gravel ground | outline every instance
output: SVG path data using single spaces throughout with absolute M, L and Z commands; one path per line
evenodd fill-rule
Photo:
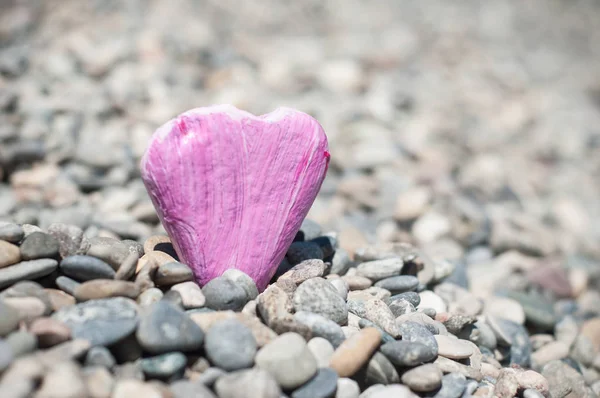
M 0 398 L 115 397 L 233 398 L 540 397 L 600 397 L 600 23 L 600 4 L 595 0 L 467 1 L 428 0 L 418 1 L 305 0 L 298 2 L 213 0 L 195 1 L 33 1 L 0 0 Z M 314 205 L 271 285 L 262 293 L 245 274 L 231 270 L 199 289 L 188 266 L 179 262 L 139 178 L 139 161 L 154 129 L 186 109 L 225 102 L 260 115 L 285 104 L 311 114 L 321 122 L 329 137 L 332 157 L 329 174 Z

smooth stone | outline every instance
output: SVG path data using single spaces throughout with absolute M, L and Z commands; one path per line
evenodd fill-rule
M 137 298 L 137 303 L 142 307 L 148 307 L 162 299 L 164 295 L 160 289 L 156 288 L 149 288 L 141 293 Z
M 91 348 L 87 353 L 83 364 L 87 367 L 103 367 L 107 369 L 112 369 L 116 365 L 116 361 L 110 350 L 105 347 L 101 346 L 96 346 Z
M 4 303 L 16 309 L 19 315 L 20 321 L 24 321 L 28 323 L 35 319 L 40 317 L 47 313 L 48 308 L 44 302 L 40 299 L 36 297 L 12 297 L 8 298 L 4 298 Z
M 419 293 L 420 299 L 419 309 L 426 308 L 430 308 L 434 309 L 438 313 L 443 313 L 447 312 L 448 308 L 446 303 L 440 296 L 430 290 L 426 290 Z
M 436 357 L 438 353 L 432 352 L 431 348 L 421 343 L 399 340 L 401 341 L 388 342 L 381 346 L 380 350 L 395 366 L 408 366 L 410 367 L 433 361 Z
M 181 296 L 177 291 L 172 290 L 168 290 L 163 296 L 160 300 L 165 300 L 169 302 L 177 307 L 181 309 L 184 309 Z
M 175 395 L 171 398 L 217 398 L 212 391 L 201 383 L 197 381 L 182 380 L 178 380 L 170 384 L 170 390 L 173 395 Z
M 322 228 L 318 223 L 311 219 L 305 218 L 302 222 L 300 229 L 303 234 L 304 240 L 311 240 L 318 237 L 322 235 Z
M 304 311 L 299 311 L 294 314 L 295 320 L 309 327 L 313 336 L 324 338 L 330 342 L 334 347 L 338 347 L 345 340 L 345 336 L 340 326 L 333 321 L 321 315 Z
M 2 372 L 8 368 L 14 359 L 14 355 L 10 344 L 5 341 L 7 340 L 0 339 L 0 372 Z
M 341 377 L 352 377 L 364 364 L 368 362 L 381 343 L 381 334 L 374 328 L 365 328 L 358 333 L 344 341 L 335 351 L 331 358 L 329 366 Z
M 38 341 L 36 335 L 30 332 L 22 331 L 17 331 L 8 335 L 5 340 L 9 345 L 14 356 L 15 357 L 19 357 L 32 352 L 37 349 L 38 345 Z
M 485 300 L 484 309 L 485 314 L 510 320 L 511 321 L 523 325 L 525 322 L 526 317 L 523 308 L 519 302 L 511 298 L 496 296 L 491 296 Z
M 118 239 L 101 237 L 98 237 L 90 239 L 89 246 L 86 252 L 87 255 L 97 258 L 109 264 L 116 271 L 125 259 L 132 251 L 128 245 L 123 241 L 119 241 Z
M 394 257 L 385 259 L 363 262 L 356 267 L 357 275 L 365 277 L 374 282 L 391 277 L 399 275 L 404 267 L 404 263 L 402 259 L 398 257 Z
M 306 260 L 313 259 L 324 260 L 324 254 L 321 248 L 317 243 L 311 242 L 293 242 L 288 249 L 286 253 L 286 257 L 290 264 L 294 266 Z
M 345 275 L 348 270 L 352 265 L 352 261 L 348 252 L 348 251 L 340 247 L 336 251 L 331 262 L 330 274 Z
M 115 274 L 114 279 L 119 280 L 130 280 L 135 274 L 136 267 L 139 260 L 139 254 L 136 252 L 132 252 L 127 255 L 123 261 L 119 266 Z
M 48 233 L 54 237 L 58 241 L 59 247 L 59 254 L 61 258 L 64 258 L 72 255 L 79 254 L 83 239 L 83 230 L 77 226 L 60 223 L 53 223 L 47 228 Z
M 386 386 L 383 388 L 374 392 L 372 395 L 368 395 L 368 398 L 415 398 L 415 396 L 408 387 L 398 384 L 394 385 Z M 367 398 L 367 396 L 364 397 Z
M 415 276 L 407 275 L 399 275 L 386 278 L 375 282 L 374 286 L 378 287 L 383 288 L 391 292 L 392 295 L 413 291 L 416 289 L 419 284 L 419 280 Z
M 71 330 L 66 324 L 53 318 L 43 317 L 44 318 L 39 318 L 32 322 L 28 330 L 38 338 L 38 344 L 40 348 L 45 348 L 53 346 L 69 340 L 71 337 Z
M 227 374 L 224 370 L 214 367 L 210 367 L 210 363 L 206 359 L 202 358 L 206 361 L 206 369 L 198 376 L 196 380 L 206 386 L 212 387 L 219 378 Z M 193 369 L 199 369 L 201 366 L 197 363 L 201 361 L 199 360 L 193 365 Z M 235 371 L 231 373 L 236 373 Z
M 382 288 L 372 286 L 360 291 L 353 291 L 349 292 L 348 297 L 349 300 L 359 300 L 366 301 L 374 299 L 385 301 L 391 297 L 391 293 L 387 290 Z
M 501 335 L 509 336 L 510 352 L 510 364 L 525 367 L 529 367 L 531 360 L 531 354 L 532 348 L 528 332 L 523 325 L 520 325 L 514 322 L 499 318 L 494 320 L 496 329 L 492 328 L 498 337 Z M 491 318 L 488 316 L 488 324 L 492 327 Z M 496 333 L 497 331 L 501 331 L 501 333 Z
M 435 337 L 428 327 L 422 324 L 415 322 L 407 321 L 400 323 L 399 328 L 403 340 L 411 342 L 419 343 L 425 345 L 436 355 L 437 355 L 439 349 Z
M 425 365 L 422 365 L 409 370 L 404 373 L 401 378 L 402 383 L 408 386 L 412 390 L 418 392 L 427 392 L 435 390 L 441 386 L 443 373 L 438 369 L 436 365 L 430 364 Z
M 545 377 L 548 382 L 549 394 L 550 397 L 587 397 L 585 385 L 585 381 L 582 375 L 574 369 L 565 363 L 559 360 L 555 360 L 546 364 L 543 368 L 541 374 Z
M 370 287 L 374 284 L 369 278 L 358 275 L 345 275 L 341 278 L 348 284 L 349 291 L 357 291 L 355 290 L 361 291 Z
M 401 381 L 395 366 L 380 351 L 376 351 L 367 364 L 366 368 L 363 367 L 354 377 L 357 380 L 363 385 L 369 385 L 380 384 L 385 385 L 398 383 Z
M 83 397 L 87 396 L 87 390 L 79 367 L 74 361 L 62 361 L 51 366 L 44 377 L 35 397 L 46 397 L 50 398 L 59 397 Z M 58 390 L 61 393 L 57 394 Z
M 421 299 L 419 293 L 415 292 L 404 292 L 406 293 L 402 293 L 394 295 L 384 300 L 386 304 L 391 305 L 394 301 L 399 300 L 405 300 L 407 301 L 415 307 L 418 307 L 420 303 Z
M 118 297 L 96 300 L 92 300 L 69 307 L 65 307 L 53 314 L 52 317 L 64 323 L 70 328 L 73 338 L 88 340 L 93 346 L 98 345 L 108 346 L 121 340 L 134 331 L 138 323 L 138 308 L 134 301 L 126 298 Z
M 162 287 L 166 286 L 170 286 L 175 284 L 189 281 L 193 280 L 193 274 L 191 269 L 186 265 L 179 262 L 172 262 L 160 265 L 156 271 L 154 276 L 154 280 L 157 285 Z
M 134 397 L 155 398 L 163 398 L 164 396 L 158 388 L 151 384 L 142 381 L 129 378 L 122 378 L 116 382 L 110 398 L 130 398 Z
M 67 307 L 75 304 L 76 302 L 74 297 L 60 290 L 47 288 L 45 290 L 50 300 L 52 309 L 53 311 L 57 311 L 64 307 Z
M 58 288 L 63 291 L 72 296 L 73 295 L 75 290 L 81 283 L 74 280 L 68 277 L 64 276 L 59 276 L 56 280 L 55 282 Z
M 219 378 L 215 384 L 215 390 L 219 398 L 253 398 L 257 397 L 266 398 L 281 398 L 282 394 L 280 387 L 274 377 L 265 370 L 255 368 L 253 369 L 236 371 L 225 375 Z
M 329 281 L 332 285 L 335 288 L 342 299 L 347 300 L 349 289 L 349 287 L 346 281 L 341 278 L 335 278 L 333 279 L 329 279 Z
M 150 307 L 146 311 L 141 317 L 136 333 L 137 340 L 144 350 L 152 354 L 159 354 L 174 351 L 180 351 L 185 352 L 198 350 L 202 345 L 204 338 L 204 333 L 197 324 L 192 321 L 187 314 L 167 301 L 162 300 L 155 303 Z
M 83 377 L 86 385 L 86 389 L 91 398 L 109 398 L 114 385 L 115 381 L 113 376 L 106 368 L 100 367 L 87 367 L 82 369 Z
M 171 379 L 172 377 L 181 378 L 187 362 L 186 356 L 180 352 L 169 352 L 171 353 L 162 354 L 157 356 L 145 358 L 140 361 L 141 367 L 147 378 L 166 379 Z
M 236 319 L 226 319 L 215 324 L 211 327 L 206 334 L 204 346 L 205 351 L 208 358 L 212 364 L 226 371 L 233 371 L 251 367 L 254 363 L 254 357 L 257 351 L 257 343 L 250 329 Z
M 140 272 L 146 265 L 150 264 L 151 266 L 160 267 L 161 265 L 173 262 L 177 262 L 177 260 L 168 254 L 164 252 L 160 251 L 150 251 L 152 252 L 147 252 L 142 256 L 140 257 L 136 266 L 136 274 Z
M 256 284 L 252 278 L 242 271 L 234 268 L 230 268 L 225 271 L 222 275 L 222 277 L 229 279 L 237 285 L 243 288 L 247 296 L 247 300 L 255 300 L 259 293 Z
M 182 300 L 183 307 L 186 309 L 191 309 L 205 307 L 206 299 L 200 287 L 193 281 L 189 281 L 176 284 L 171 286 L 171 290 L 177 291 L 180 295 Z
M 596 351 L 600 351 L 600 317 L 595 317 L 584 321 L 581 327 L 581 334 L 588 338 L 594 347 Z
M 0 223 L 0 241 L 5 241 L 11 243 L 19 243 L 23 238 L 25 234 L 23 228 L 17 224 L 11 223 Z
M 255 362 L 258 367 L 267 371 L 271 374 L 282 388 L 287 389 L 293 389 L 298 387 L 305 383 L 316 374 L 318 367 L 316 360 L 308 348 L 304 338 L 297 333 L 289 332 L 281 335 L 260 349 L 255 358 Z
M 358 384 L 355 380 L 348 378 L 339 378 L 337 381 L 337 390 L 334 398 L 359 398 L 360 392 L 360 388 Z
M 438 354 L 447 358 L 454 359 L 462 359 L 470 357 L 474 353 L 469 344 L 468 345 L 464 340 L 453 338 L 448 336 L 440 335 L 435 335 L 434 337 L 437 343 L 438 349 Z
M 364 300 L 354 300 L 349 298 L 347 305 L 350 312 L 362 318 L 369 320 L 381 328 L 387 333 L 396 338 L 400 337 L 400 332 L 397 324 L 396 323 L 396 319 L 390 309 L 383 301 L 378 299 Z
M 306 260 L 296 265 L 279 277 L 278 281 L 285 279 L 292 281 L 294 284 L 299 285 L 305 281 L 312 278 L 319 277 L 323 276 L 327 267 L 323 261 L 318 259 L 309 259 L 311 260 Z
M 249 299 L 245 290 L 230 279 L 221 276 L 213 279 L 201 288 L 206 300 L 205 304 L 207 307 L 218 311 L 225 310 L 229 310 L 240 311 Z
M 87 281 L 97 279 L 113 279 L 115 275 L 114 269 L 108 264 L 99 258 L 83 255 L 74 255 L 63 259 L 60 264 L 60 270 L 66 275 L 80 281 Z
M 267 325 L 271 326 L 276 319 L 288 316 L 292 310 L 292 303 L 290 298 L 284 290 L 276 284 L 272 284 L 257 297 L 257 310 L 260 316 L 265 322 Z
M 432 398 L 460 398 L 462 397 L 467 385 L 467 379 L 463 374 L 459 373 L 448 373 L 442 377 L 442 385 L 440 389 L 436 393 Z
M 52 310 L 52 304 L 49 296 L 42 285 L 34 281 L 20 281 L 0 293 L 0 298 L 4 299 L 13 298 L 36 298 L 42 301 L 46 309 L 45 314 L 50 314 Z
M 3 337 L 7 335 L 18 327 L 20 319 L 18 310 L 13 307 L 5 303 L 4 300 L 0 300 L 0 336 Z
M 518 384 L 519 388 L 524 390 L 528 389 L 532 389 L 540 392 L 544 394 L 544 395 L 548 395 L 549 389 L 549 385 L 548 381 L 544 376 L 539 373 L 532 370 L 528 370 L 521 372 L 516 372 L 516 377 Z
M 338 376 L 334 370 L 330 368 L 320 368 L 315 376 L 299 388 L 292 392 L 291 397 L 294 398 L 332 398 L 336 395 Z
M 114 297 L 126 297 L 135 300 L 140 294 L 139 288 L 135 283 L 121 280 L 113 280 L 98 279 L 87 281 L 77 286 L 74 292 L 74 297 L 79 301 L 84 301 Z
M 44 258 L 56 258 L 59 254 L 59 241 L 51 235 L 41 232 L 34 232 L 26 237 L 20 245 L 21 258 L 26 261 Z
M 569 354 L 569 347 L 564 343 L 560 341 L 554 341 L 550 343 L 543 346 L 536 351 L 531 355 L 531 362 L 532 366 L 536 369 L 541 369 L 545 364 L 554 360 L 558 360 L 566 358 Z
M 332 344 L 327 340 L 321 337 L 314 337 L 308 341 L 307 345 L 309 349 L 312 353 L 316 360 L 319 368 L 328 367 L 332 356 L 334 352 L 334 348 Z
M 557 320 L 552 304 L 541 296 L 528 294 L 514 291 L 507 292 L 507 296 L 517 301 L 522 307 L 527 321 L 540 328 L 548 330 L 552 330 Z
M 24 261 L 4 268 L 0 268 L 0 289 L 7 287 L 23 280 L 32 280 L 46 276 L 53 272 L 58 266 L 58 262 L 53 259 L 36 259 L 38 260 Z
M 0 240 L 0 268 L 2 268 L 16 264 L 21 261 L 21 254 L 18 246 L 8 242 Z
M 311 278 L 300 284 L 294 293 L 293 298 L 293 303 L 296 311 L 305 311 L 319 314 L 341 325 L 347 323 L 348 312 L 348 308 L 345 301 L 339 295 L 334 287 L 326 279 L 320 278 Z
M 477 368 L 440 356 L 438 356 L 434 363 L 444 374 L 449 373 L 460 373 L 468 378 L 473 379 L 479 381 L 483 378 L 483 376 L 479 368 Z

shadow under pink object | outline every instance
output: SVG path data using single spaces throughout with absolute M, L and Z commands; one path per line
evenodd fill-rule
M 141 162 L 141 175 L 152 201 L 181 261 L 191 266 L 198 284 L 203 285 L 230 268 L 236 268 L 251 276 L 261 291 L 267 286 L 293 240 L 312 204 L 325 177 L 329 161 L 327 138 L 320 124 L 309 115 L 289 108 L 280 108 L 266 115 L 255 116 L 228 104 L 190 110 L 161 126 L 154 134 Z

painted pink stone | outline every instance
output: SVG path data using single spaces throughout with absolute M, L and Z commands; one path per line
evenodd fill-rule
M 219 105 L 190 110 L 161 126 L 154 134 L 141 162 L 141 175 L 151 199 L 181 261 L 191 266 L 198 284 L 202 285 L 231 268 L 237 268 L 252 277 L 260 291 L 264 289 L 275 272 L 316 197 L 327 172 L 329 160 L 327 137 L 319 123 L 309 115 L 292 109 L 282 107 L 266 115 L 256 116 L 229 105 Z

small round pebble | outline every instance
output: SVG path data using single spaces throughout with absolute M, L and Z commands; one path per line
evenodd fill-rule
M 253 369 L 243 370 L 232 372 L 222 376 L 216 381 L 214 390 L 217 392 L 219 398 L 254 398 L 258 397 L 265 398 L 281 398 L 282 394 L 281 390 L 277 382 L 272 375 L 264 370 L 255 368 Z
M 358 384 L 355 380 L 348 378 L 339 378 L 337 381 L 337 389 L 336 393 L 335 398 L 359 398 L 360 392 L 360 388 Z
M 78 282 L 66 276 L 59 276 L 55 281 L 56 284 L 58 288 L 64 292 L 65 292 L 72 296 L 73 295 L 75 290 L 80 284 L 80 282 Z
M 442 384 L 441 388 L 437 391 L 435 397 L 438 398 L 458 398 L 462 397 L 467 385 L 467 381 L 466 376 L 460 373 L 448 373 L 442 377 Z
M 178 283 L 185 282 L 193 280 L 193 274 L 191 269 L 185 264 L 178 262 L 171 262 L 164 264 L 160 265 L 156 271 L 154 276 L 154 280 L 157 285 L 162 287 L 165 286 L 170 286 Z
M 304 311 L 317 313 L 341 325 L 347 323 L 348 312 L 348 308 L 346 303 L 339 295 L 337 291 L 326 279 L 320 278 L 311 278 L 300 284 L 294 293 L 293 298 L 293 303 L 296 311 Z
M 401 273 L 404 263 L 402 259 L 394 257 L 386 259 L 370 261 L 359 264 L 356 268 L 358 275 L 365 277 L 374 282 L 387 278 L 399 275 Z
M 19 243 L 23 239 L 24 235 L 24 231 L 22 227 L 16 224 L 12 223 L 8 223 L 2 222 L 4 223 L 0 223 L 0 240 L 12 243 Z
M 272 374 L 282 388 L 287 389 L 293 389 L 298 387 L 305 383 L 316 374 L 318 367 L 316 360 L 309 349 L 303 337 L 297 333 L 289 332 L 281 335 L 260 349 L 255 358 L 256 365 Z
M 22 260 L 33 260 L 43 258 L 54 258 L 59 256 L 59 242 L 54 236 L 41 232 L 34 232 L 26 237 L 21 244 L 20 249 Z
M 198 285 L 194 281 L 185 282 L 176 284 L 171 287 L 171 290 L 177 291 L 181 296 L 183 307 L 186 309 L 202 308 L 206 303 L 206 299 L 202 291 Z
M 421 343 L 404 341 L 405 340 L 398 340 L 400 341 L 388 342 L 381 346 L 381 352 L 393 363 L 398 366 L 416 366 L 423 363 L 433 361 L 437 355 L 437 353 L 432 351 L 431 348 Z
M 160 355 L 143 359 L 140 361 L 142 369 L 147 378 L 170 379 L 173 377 L 181 378 L 183 376 L 183 372 L 187 362 L 186 356 L 180 352 L 172 352 Z
M 60 264 L 60 270 L 66 275 L 80 281 L 85 281 L 97 279 L 113 279 L 115 275 L 115 271 L 109 264 L 98 258 L 86 255 L 74 255 L 63 259 Z
M 291 395 L 292 398 L 331 398 L 335 395 L 337 388 L 338 375 L 332 368 L 320 368 L 315 376 L 306 383 L 294 391 Z
M 328 367 L 332 356 L 334 352 L 334 348 L 331 343 L 327 340 L 321 337 L 313 337 L 307 344 L 309 349 L 317 361 L 318 367 L 321 368 Z
M 110 351 L 106 347 L 100 346 L 93 346 L 87 353 L 85 357 L 84 364 L 86 366 L 92 367 L 97 366 L 103 367 L 108 369 L 112 369 L 116 365 L 116 361 L 114 357 Z
M 313 336 L 322 337 L 328 340 L 334 347 L 338 347 L 345 339 L 344 333 L 339 325 L 335 322 L 321 315 L 310 312 L 303 311 L 299 311 L 294 314 L 295 320 L 309 327 Z
M 388 290 L 393 294 L 396 294 L 408 292 L 415 290 L 419 284 L 419 280 L 415 276 L 407 275 L 400 275 L 389 277 L 378 281 L 373 285 Z
M 16 264 L 21 260 L 21 254 L 18 246 L 8 242 L 0 240 L 0 269 L 11 265 Z
M 207 356 L 213 365 L 218 367 L 227 371 L 233 371 L 251 367 L 254 362 L 254 357 L 257 351 L 257 344 L 251 330 L 243 324 L 235 319 L 227 319 L 214 324 L 206 333 L 204 348 Z
M 230 268 L 223 273 L 222 276 L 223 277 L 230 280 L 240 287 L 245 291 L 247 296 L 247 300 L 252 300 L 256 299 L 259 293 L 255 283 L 252 278 L 242 271 L 234 268 Z
M 442 380 L 442 372 L 433 364 L 425 364 L 427 365 L 422 365 L 409 370 L 402 375 L 401 379 L 402 383 L 406 385 L 414 391 L 419 392 L 427 392 L 432 391 L 440 387 Z
M 230 279 L 221 276 L 213 279 L 201 288 L 205 298 L 207 307 L 216 310 L 229 310 L 240 311 L 246 303 L 249 300 L 245 290 Z
M 147 307 L 160 300 L 163 298 L 164 294 L 160 289 L 156 288 L 149 288 L 140 294 L 137 298 L 138 304 L 142 307 Z

